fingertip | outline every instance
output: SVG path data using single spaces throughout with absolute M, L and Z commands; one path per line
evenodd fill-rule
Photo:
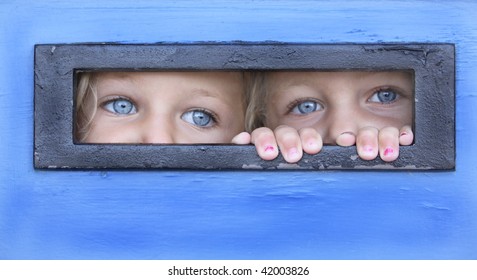
M 280 126 L 275 129 L 275 134 L 278 146 L 286 162 L 291 163 L 295 163 L 299 161 L 302 157 L 303 153 L 300 136 L 296 129 L 288 126 Z
M 258 155 L 264 160 L 273 160 L 278 156 L 279 152 L 274 133 L 271 129 L 264 127 L 256 129 L 252 132 L 251 137 L 251 142 L 255 145 Z
M 323 146 L 322 141 L 316 140 L 311 140 L 304 143 L 302 143 L 303 149 L 307 154 L 309 154 L 313 155 L 319 153 L 322 149 Z
M 279 156 L 279 150 L 274 138 L 272 139 L 274 140 L 270 139 L 264 141 L 260 141 L 255 143 L 257 151 L 260 157 L 264 160 L 272 160 Z
M 270 139 L 270 138 L 274 139 L 274 134 L 272 130 L 266 127 L 261 127 L 252 131 L 251 136 L 251 142 L 254 143 L 258 141 L 264 141 L 260 139 L 268 138 Z
M 304 128 L 299 130 L 299 134 L 301 141 L 303 151 L 308 154 L 316 154 L 320 152 L 323 146 L 323 141 L 321 136 L 315 129 L 311 128 Z
M 251 137 L 250 133 L 246 132 L 242 132 L 237 135 L 231 140 L 231 143 L 235 144 L 242 145 L 250 144 L 251 142 Z
M 399 140 L 400 145 L 407 146 L 412 144 L 414 140 L 414 137 L 412 129 L 408 126 L 404 126 L 400 131 Z
M 390 162 L 394 161 L 398 158 L 399 154 L 399 146 L 395 147 L 391 146 L 386 146 L 380 150 L 380 156 L 382 160 L 386 162 Z
M 360 158 L 364 160 L 371 160 L 375 159 L 378 155 L 378 151 L 377 147 L 369 144 L 366 145 L 357 147 L 357 151 Z
M 356 137 L 354 133 L 350 132 L 344 132 L 338 136 L 336 140 L 336 144 L 340 146 L 346 147 L 354 145 L 356 142 Z
M 271 160 L 275 159 L 278 155 L 279 154 L 277 145 L 272 144 L 265 144 L 261 146 L 260 147 L 256 145 L 256 148 L 259 155 L 263 160 Z
M 295 163 L 299 161 L 302 158 L 303 154 L 302 150 L 297 148 L 298 147 L 292 147 L 284 151 L 282 151 L 284 158 L 288 163 Z
M 358 155 L 361 159 L 366 160 L 371 160 L 375 159 L 378 155 L 379 151 L 378 144 L 378 133 L 379 133 L 378 129 L 374 127 L 369 126 L 359 129 L 356 141 L 356 147 Z
M 399 154 L 399 133 L 400 133 L 398 129 L 394 127 L 387 127 L 380 130 L 379 134 L 379 138 L 380 156 L 383 161 L 388 162 L 394 161 L 398 158 Z

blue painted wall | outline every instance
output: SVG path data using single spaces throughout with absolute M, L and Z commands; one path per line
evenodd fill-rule
M 0 259 L 319 259 L 477 259 L 477 147 L 475 140 L 477 129 L 477 3 L 473 1 L 290 1 L 192 1 L 100 0 L 66 1 L 53 0 L 17 1 L 0 2 L 0 209 Z M 382 172 L 318 171 L 263 172 L 127 171 L 41 171 L 33 169 L 33 46 L 42 43 L 111 42 L 132 43 L 221 41 L 234 40 L 328 43 L 359 42 L 447 42 L 456 44 L 456 71 L 457 166 L 454 172 Z

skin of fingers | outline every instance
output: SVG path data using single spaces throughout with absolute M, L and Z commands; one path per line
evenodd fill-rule
M 377 128 L 371 127 L 364 127 L 366 128 L 361 128 L 358 132 L 357 140 L 356 141 L 357 151 L 360 158 L 364 160 L 371 160 L 375 159 L 378 155 L 379 150 L 378 143 L 378 138 L 379 132 Z
M 297 130 L 291 127 L 282 125 L 276 128 L 274 132 L 275 132 L 275 136 L 279 147 L 283 157 L 289 163 L 295 163 L 299 161 L 302 157 L 303 153 L 300 136 Z
M 308 154 L 316 154 L 320 152 L 323 146 L 323 141 L 321 136 L 315 129 L 311 128 L 303 128 L 299 130 L 299 135 L 301 139 L 301 143 L 303 148 L 303 151 L 307 153 Z
M 340 146 L 344 146 L 345 147 L 354 145 L 356 142 L 356 137 L 354 133 L 350 132 L 344 132 L 338 136 L 336 140 L 336 144 Z
M 274 133 L 271 129 L 264 127 L 256 129 L 252 132 L 251 137 L 251 143 L 255 144 L 256 149 L 259 156 L 264 160 L 273 160 L 278 156 L 279 152 Z
M 251 142 L 251 135 L 247 132 L 241 132 L 241 133 L 235 136 L 231 141 L 232 144 L 244 145 L 252 143 Z
M 399 144 L 405 146 L 411 145 L 413 143 L 414 137 L 413 132 L 411 126 L 407 125 L 401 128 L 399 136 Z
M 379 143 L 379 153 L 382 160 L 386 162 L 390 162 L 396 160 L 399 155 L 399 130 L 394 127 L 385 127 L 379 131 L 378 141 Z

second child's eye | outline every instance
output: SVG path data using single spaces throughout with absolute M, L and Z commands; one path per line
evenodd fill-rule
M 209 127 L 214 126 L 216 122 L 215 118 L 212 113 L 202 110 L 195 109 L 184 113 L 181 117 L 183 120 L 193 125 L 200 127 Z
M 299 101 L 291 106 L 291 108 L 290 112 L 294 114 L 302 115 L 306 115 L 314 112 L 320 110 L 324 109 L 323 108 L 321 104 L 315 101 L 310 100 L 306 100 L 304 101 Z
M 394 90 L 390 89 L 381 89 L 377 91 L 367 100 L 370 102 L 380 103 L 387 104 L 394 102 L 398 97 L 398 95 Z
M 106 102 L 103 106 L 105 109 L 113 113 L 120 115 L 126 115 L 133 114 L 137 112 L 135 105 L 129 100 L 123 98 L 120 98 Z

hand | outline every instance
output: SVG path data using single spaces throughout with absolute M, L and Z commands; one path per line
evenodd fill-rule
M 365 127 L 360 129 L 356 138 L 356 146 L 359 157 L 364 160 L 373 160 L 379 155 L 382 160 L 386 162 L 391 162 L 397 159 L 399 155 L 399 146 L 403 144 L 403 146 L 412 144 L 413 140 L 413 133 L 410 126 L 405 126 L 400 129 L 393 127 L 386 127 L 379 130 L 373 127 Z M 339 136 L 336 143 L 344 142 Z M 349 138 L 349 135 L 345 136 Z
M 315 154 L 321 151 L 323 145 L 322 138 L 315 129 L 309 128 L 300 129 L 299 131 L 289 126 L 282 125 L 278 127 L 273 131 L 271 129 L 264 127 L 259 128 L 253 131 L 251 135 L 251 142 L 256 145 L 257 152 L 262 159 L 267 160 L 274 160 L 278 155 L 280 150 L 285 160 L 289 163 L 297 163 L 302 157 L 304 152 L 311 154 Z
M 281 125 L 273 131 L 266 127 L 262 127 L 255 130 L 251 134 L 243 132 L 233 138 L 231 143 L 238 144 L 247 144 L 251 143 L 255 144 L 258 155 L 265 160 L 272 160 L 278 157 L 280 150 L 285 160 L 289 163 L 297 163 L 302 157 L 304 152 L 311 154 L 316 154 L 321 151 L 323 144 L 320 134 L 314 128 L 305 128 L 298 130 L 288 126 Z M 396 160 L 399 155 L 399 146 L 411 145 L 414 138 L 412 130 L 410 126 L 405 126 L 399 129 L 392 127 L 386 127 L 380 130 L 373 127 L 367 127 L 361 128 L 356 136 L 352 133 L 345 133 L 339 136 L 336 140 L 337 145 L 342 146 L 351 146 L 356 144 L 357 152 L 359 157 L 364 160 L 373 160 L 379 155 L 383 161 L 390 162 Z
M 242 145 L 250 144 L 251 142 L 251 135 L 247 132 L 242 132 L 237 135 L 231 140 L 231 143 L 235 144 Z

